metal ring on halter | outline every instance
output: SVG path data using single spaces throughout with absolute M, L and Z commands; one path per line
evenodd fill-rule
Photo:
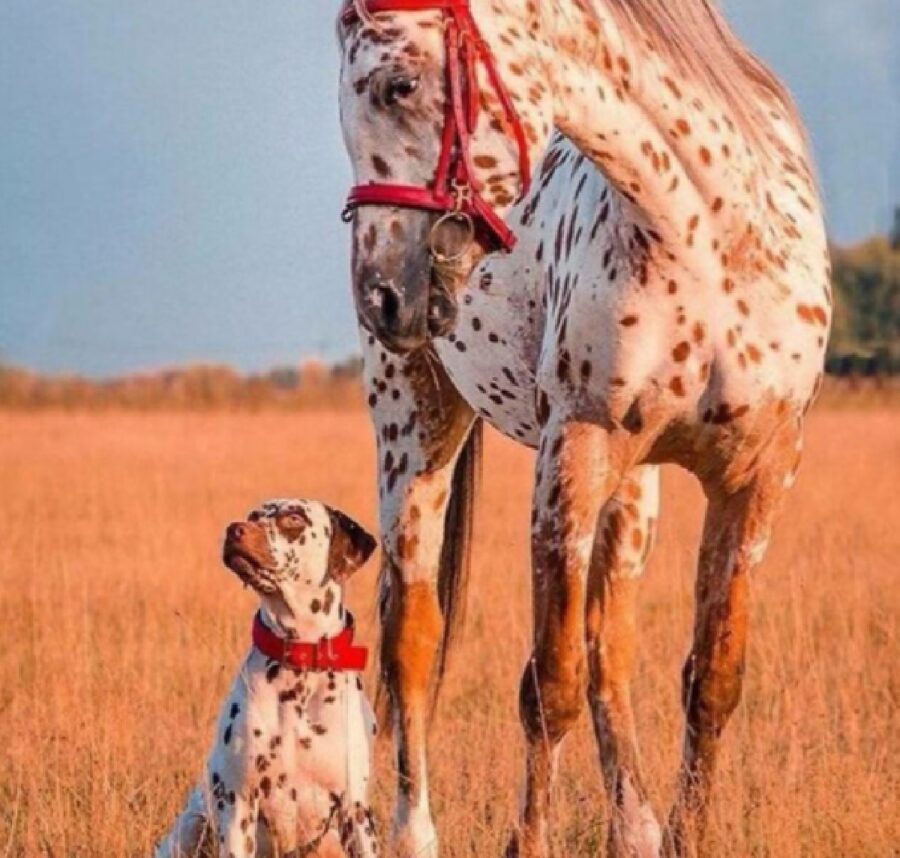
M 355 210 L 352 206 L 348 205 L 343 209 L 340 217 L 343 223 L 348 224 L 352 222 L 354 218 Z
M 452 263 L 460 261 L 468 251 L 475 239 L 475 225 L 473 219 L 468 213 L 458 210 L 451 210 L 442 215 L 433 225 L 429 235 L 428 245 L 431 253 L 436 262 L 443 263 Z M 455 253 L 448 255 L 440 251 L 437 246 L 437 232 L 443 225 L 454 221 L 462 223 L 465 227 L 466 235 L 465 240 L 460 250 Z

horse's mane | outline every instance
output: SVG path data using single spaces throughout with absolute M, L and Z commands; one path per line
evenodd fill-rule
M 704 86 L 728 104 L 734 121 L 750 139 L 764 143 L 769 139 L 772 123 L 771 110 L 780 108 L 786 120 L 803 136 L 803 125 L 792 97 L 783 83 L 746 45 L 734 32 L 713 0 L 590 0 L 594 10 L 608 9 L 625 34 L 648 41 L 680 71 Z

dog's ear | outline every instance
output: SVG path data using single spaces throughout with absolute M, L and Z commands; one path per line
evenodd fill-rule
M 341 511 L 329 508 L 332 530 L 329 554 L 329 574 L 339 582 L 343 582 L 367 561 L 377 546 L 377 540 L 355 521 Z

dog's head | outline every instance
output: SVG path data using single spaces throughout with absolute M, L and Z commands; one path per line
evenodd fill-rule
M 263 596 L 290 596 L 324 589 L 332 582 L 341 584 L 368 560 L 376 545 L 376 540 L 350 517 L 318 501 L 293 499 L 280 499 L 265 502 L 249 513 L 246 520 L 234 522 L 227 527 L 223 549 L 223 562 L 244 582 Z

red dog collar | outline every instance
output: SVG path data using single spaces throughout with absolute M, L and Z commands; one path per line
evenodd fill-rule
M 254 618 L 252 637 L 254 646 L 264 655 L 296 670 L 323 671 L 363 671 L 367 665 L 368 651 L 366 647 L 354 645 L 354 624 L 352 615 L 347 614 L 347 624 L 342 632 L 331 638 L 324 637 L 315 642 L 307 642 L 283 638 L 272 631 L 263 621 L 260 612 Z
M 373 182 L 352 187 L 345 207 L 344 220 L 348 219 L 356 208 L 365 205 L 386 205 L 440 212 L 457 212 L 466 215 L 503 249 L 511 250 L 517 238 L 481 194 L 483 188 L 476 175 L 470 149 L 480 107 L 476 65 L 481 64 L 498 99 L 518 150 L 519 171 L 524 195 L 529 187 L 531 178 L 527 141 L 523 125 L 497 69 L 493 54 L 481 34 L 471 12 L 469 0 L 359 0 L 364 10 L 372 14 L 380 12 L 441 10 L 445 20 L 446 81 L 447 94 L 440 155 L 434 179 L 429 186 L 423 187 Z M 359 21 L 358 4 L 351 2 L 340 16 L 345 27 Z

